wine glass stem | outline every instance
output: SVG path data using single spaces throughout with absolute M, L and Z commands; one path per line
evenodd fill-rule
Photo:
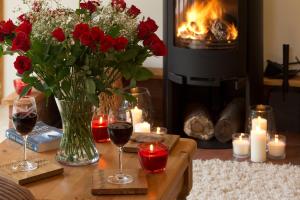
M 122 156 L 123 150 L 122 152 L 122 147 L 119 147 L 119 173 L 122 174 L 123 174 L 123 169 Z
M 28 137 L 26 134 L 24 137 L 23 135 L 24 145 L 24 161 L 28 160 L 27 159 L 26 149 L 27 147 L 27 137 Z

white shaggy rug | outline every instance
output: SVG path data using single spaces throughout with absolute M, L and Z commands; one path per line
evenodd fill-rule
M 212 160 L 203 161 L 201 160 L 193 160 L 193 188 L 187 199 L 190 200 L 249 200 L 247 199 L 256 200 L 300 200 L 300 167 L 291 165 L 279 165 L 255 163 L 230 161 Z

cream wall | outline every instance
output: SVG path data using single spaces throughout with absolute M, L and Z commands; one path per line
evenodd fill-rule
M 163 0 L 126 0 L 128 5 L 134 4 L 141 9 L 144 16 L 149 16 L 155 20 L 159 26 L 158 35 L 162 38 L 162 8 Z M 11 93 L 14 89 L 12 83 L 14 78 L 16 78 L 15 71 L 13 66 L 14 58 L 10 57 L 11 56 L 6 56 L 4 60 L 5 64 L 4 65 L 4 97 Z M 21 4 L 22 0 L 3 0 L 5 4 L 4 7 L 4 18 L 6 19 L 10 18 L 14 19 L 18 16 L 12 11 Z M 146 60 L 145 66 L 154 67 L 162 67 L 162 59 L 153 57 Z M 78 6 L 78 0 L 62 0 L 63 4 L 70 7 L 75 8 Z M 110 0 L 103 0 L 104 4 Z
M 277 62 L 282 63 L 282 44 L 285 43 L 290 44 L 290 61 L 295 61 L 295 56 L 298 56 L 300 59 L 300 28 L 299 24 L 300 14 L 300 0 L 264 0 L 264 58 L 265 60 L 269 59 Z

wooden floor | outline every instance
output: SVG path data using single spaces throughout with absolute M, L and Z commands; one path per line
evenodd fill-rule
M 300 133 L 296 134 L 297 133 L 286 133 L 288 134 L 284 134 L 287 138 L 287 140 L 286 159 L 282 160 L 271 160 L 267 161 L 276 164 L 286 164 L 290 163 L 296 165 L 300 165 Z M 198 149 L 195 154 L 193 159 L 205 159 L 203 160 L 210 159 L 233 160 L 232 153 L 232 149 L 215 149 L 217 150 L 211 149 Z

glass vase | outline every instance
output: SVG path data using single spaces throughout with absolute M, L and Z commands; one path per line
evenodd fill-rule
M 61 163 L 66 165 L 75 166 L 79 166 L 91 164 L 97 162 L 99 159 L 99 155 L 94 143 L 91 131 L 91 121 L 93 114 L 93 108 L 92 104 L 86 102 L 60 100 L 56 99 L 59 111 L 61 116 L 63 128 L 63 136 L 62 136 L 59 149 L 56 155 L 56 160 Z

